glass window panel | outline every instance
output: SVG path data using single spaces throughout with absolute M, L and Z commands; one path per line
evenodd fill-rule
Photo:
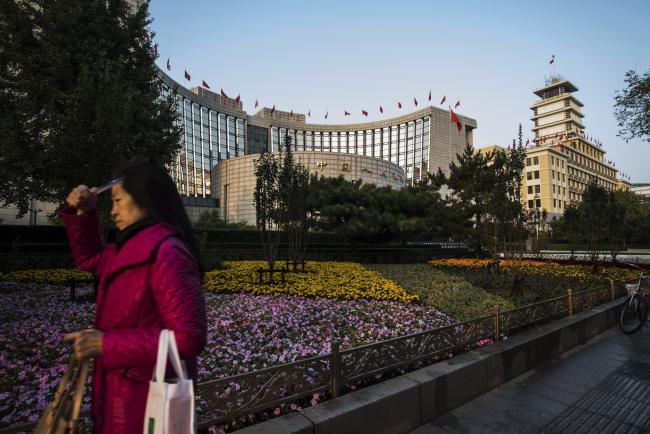
M 390 128 L 383 128 L 382 131 L 382 158 L 385 160 L 390 161 Z
M 227 150 L 227 123 L 225 114 L 219 114 L 219 160 L 225 159 L 229 158 Z
M 355 151 L 357 155 L 363 155 L 364 147 L 364 135 L 363 131 L 357 131 L 356 134 L 356 144 Z
M 348 134 L 347 153 L 355 153 L 356 143 L 356 134 L 353 132 L 349 132 L 348 131 L 347 136 Z
M 331 137 L 329 132 L 323 132 L 323 152 L 330 152 L 331 146 Z
M 235 125 L 235 118 L 231 116 L 227 116 L 227 137 L 228 143 L 227 150 L 229 157 L 227 158 L 232 158 L 236 156 L 236 145 L 235 132 L 236 134 Z
M 278 127 L 273 126 L 272 129 L 272 144 L 271 151 L 273 152 L 277 152 L 279 148 L 279 131 Z
M 280 128 L 279 133 L 279 140 L 280 138 L 279 146 L 279 150 L 283 150 L 284 148 L 284 144 L 285 138 L 287 135 L 287 129 L 285 128 Z
M 297 150 L 302 151 L 306 150 L 305 149 L 304 136 L 304 132 L 302 131 L 298 131 L 297 134 Z
M 245 124 L 243 119 L 237 117 L 236 122 L 236 156 L 240 156 L 245 154 Z
M 403 168 L 406 168 L 406 124 L 400 124 L 399 127 L 398 155 L 398 165 Z
M 391 154 L 390 161 L 394 163 L 398 163 L 398 126 L 392 126 L 391 129 L 390 144 L 391 150 Z
M 382 154 L 381 129 L 375 129 L 373 132 L 373 155 L 377 158 L 381 158 Z
M 364 155 L 371 156 L 372 156 L 373 149 L 372 142 L 373 144 L 372 137 L 372 131 L 371 130 L 365 132 L 365 137 L 366 139 L 364 145 Z
M 317 151 L 322 151 L 322 137 L 321 132 L 314 132 L 314 142 L 315 142 L 314 146 L 314 150 Z

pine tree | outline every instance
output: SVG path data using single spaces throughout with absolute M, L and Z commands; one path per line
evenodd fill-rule
M 153 57 L 154 47 L 147 30 L 150 21 L 146 2 L 136 10 L 123 0 L 92 0 L 81 2 L 74 0 L 37 0 L 32 2 L 10 2 L 9 13 L 0 20 L 10 31 L 8 58 L 2 62 L 2 81 L 12 99 L 10 105 L 14 115 L 0 124 L 0 147 L 2 178 L 12 181 L 0 184 L 0 201 L 6 204 L 17 204 L 21 215 L 27 212 L 30 198 L 52 202 L 64 199 L 71 188 L 79 184 L 97 185 L 109 179 L 116 166 L 135 159 L 145 159 L 164 165 L 170 165 L 179 148 L 179 133 L 174 123 L 175 115 L 173 96 L 163 97 L 163 85 L 159 78 Z
M 494 172 L 492 163 L 493 153 L 483 154 L 475 150 L 471 145 L 467 145 L 463 153 L 457 156 L 458 163 L 454 162 L 450 163 L 450 175 L 446 182 L 451 191 L 448 200 L 456 214 L 458 224 L 457 235 L 473 248 L 477 257 L 481 256 L 482 246 L 486 244 L 487 238 L 486 215 L 488 211 L 488 204 L 494 184 Z

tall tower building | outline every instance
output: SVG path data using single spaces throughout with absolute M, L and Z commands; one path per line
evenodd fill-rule
M 542 87 L 533 91 L 540 98 L 532 104 L 534 127 L 532 129 L 535 135 L 533 146 L 527 149 L 525 177 L 521 193 L 522 201 L 531 209 L 546 210 L 549 218 L 561 215 L 567 206 L 578 204 L 587 185 L 593 178 L 600 185 L 613 191 L 617 187 L 616 170 L 612 163 L 605 160 L 605 152 L 601 144 L 595 142 L 585 131 L 581 109 L 583 105 L 573 94 L 579 90 L 574 84 L 560 76 L 555 75 Z
M 532 130 L 535 134 L 535 140 L 538 144 L 545 138 L 555 137 L 563 133 L 568 134 L 583 130 L 585 128 L 582 122 L 584 115 L 580 112 L 583 105 L 573 94 L 579 89 L 569 81 L 556 76 L 546 83 L 544 87 L 535 90 L 534 92 L 540 99 L 534 102 L 531 108 L 534 114 L 531 119 L 534 123 L 534 127 Z

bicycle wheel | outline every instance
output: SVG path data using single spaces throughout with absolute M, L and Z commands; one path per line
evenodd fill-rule
M 646 320 L 648 312 L 647 304 L 643 296 L 639 294 L 635 294 L 627 300 L 622 310 L 619 322 L 622 331 L 627 334 L 633 333 L 640 329 Z

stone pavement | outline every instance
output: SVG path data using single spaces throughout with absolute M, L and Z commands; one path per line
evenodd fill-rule
M 650 433 L 650 326 L 646 326 L 634 335 L 624 335 L 616 326 L 567 352 L 560 357 L 542 365 L 470 401 L 450 412 L 415 430 L 410 434 L 494 433 Z

